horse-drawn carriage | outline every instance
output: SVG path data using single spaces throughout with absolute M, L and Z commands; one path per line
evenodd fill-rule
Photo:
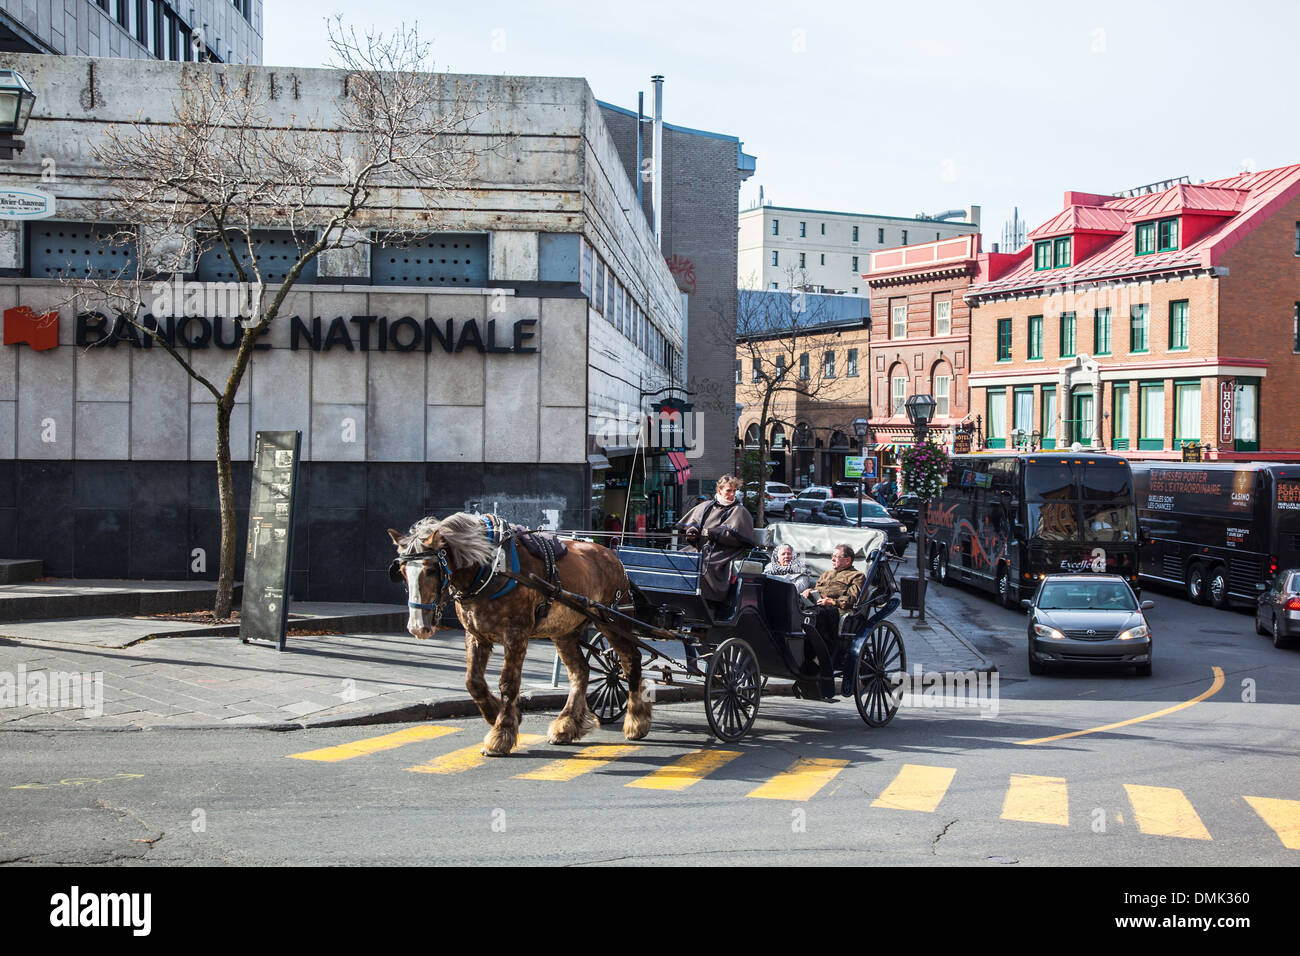
M 852 695 L 863 720 L 872 727 L 887 724 L 897 711 L 907 662 L 900 633 L 887 618 L 900 606 L 898 589 L 880 531 L 776 525 L 770 542 L 830 553 L 831 538 L 855 547 L 855 561 L 864 559 L 866 580 L 855 605 L 830 628 L 825 616 L 803 605 L 793 583 L 764 573 L 768 555 L 759 548 L 734 561 L 730 588 L 724 600 L 712 603 L 702 595 L 702 553 L 634 547 L 612 550 L 588 541 L 532 541 L 526 529 L 512 528 L 494 517 L 463 514 L 418 522 L 407 535 L 389 530 L 399 554 L 389 573 L 408 585 L 409 631 L 421 639 L 432 635 L 449 596 L 466 631 L 467 687 L 492 729 L 484 741 L 484 754 L 503 755 L 512 751 L 518 736 L 520 677 L 529 638 L 552 639 L 569 672 L 570 698 L 547 732 L 551 743 L 576 742 L 597 724 L 624 719 L 624 735 L 637 740 L 649 733 L 652 702 L 642 676 L 647 670 L 663 684 L 702 679 L 707 720 L 714 735 L 727 742 L 740 740 L 753 726 L 767 679 L 793 680 L 796 697 L 823 700 Z M 494 643 L 505 648 L 499 699 L 488 691 L 483 671 Z M 664 641 L 680 645 L 681 657 L 663 652 Z
M 617 607 L 598 606 L 555 589 L 546 589 L 554 598 L 584 611 L 599 628 L 619 628 L 633 638 L 643 655 L 643 669 L 658 673 L 661 683 L 673 683 L 682 678 L 703 680 L 706 715 L 713 734 L 725 741 L 737 741 L 749 731 L 757 717 L 762 689 L 770 677 L 792 681 L 797 698 L 825 700 L 837 693 L 854 699 L 862 719 L 871 727 L 887 725 L 897 711 L 906 662 L 901 633 L 887 617 L 901 605 L 881 533 L 834 531 L 866 554 L 866 583 L 855 606 L 838 621 L 838 631 L 826 633 L 815 609 L 804 606 L 793 582 L 763 573 L 769 556 L 759 549 L 735 561 L 731 589 L 722 602 L 709 602 L 701 594 L 702 555 L 698 552 L 623 547 L 617 551 L 632 586 L 631 600 Z M 621 719 L 627 706 L 628 686 L 617 655 L 599 635 L 583 645 L 592 674 L 587 696 L 590 708 L 603 724 Z M 680 642 L 682 656 L 668 655 L 655 646 L 664 641 Z

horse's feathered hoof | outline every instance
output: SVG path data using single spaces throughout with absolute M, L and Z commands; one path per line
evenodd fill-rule
M 494 728 L 490 731 L 485 739 L 481 753 L 485 756 L 508 756 L 513 750 L 516 744 L 517 736 L 515 731 L 500 731 Z
M 599 720 L 588 710 L 584 710 L 583 714 L 576 718 L 570 714 L 558 716 L 548 728 L 548 742 L 552 744 L 563 744 L 575 742 L 599 726 Z

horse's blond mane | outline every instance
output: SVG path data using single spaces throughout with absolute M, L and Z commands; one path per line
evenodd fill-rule
M 462 512 L 440 519 L 430 516 L 418 520 L 410 529 L 399 548 L 399 553 L 404 557 L 424 551 L 424 542 L 437 532 L 453 566 L 483 566 L 493 559 L 495 550 L 487 538 L 485 526 L 479 516 Z

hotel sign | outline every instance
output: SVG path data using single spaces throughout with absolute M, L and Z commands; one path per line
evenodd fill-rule
M 1234 381 L 1226 380 L 1220 383 L 1220 424 L 1219 443 L 1222 447 L 1232 443 L 1234 439 Z

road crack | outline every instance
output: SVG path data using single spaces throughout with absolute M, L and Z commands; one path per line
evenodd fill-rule
M 937 847 L 940 840 L 945 836 L 948 831 L 957 821 L 956 818 L 948 822 L 932 841 L 931 850 L 932 855 L 936 855 Z

